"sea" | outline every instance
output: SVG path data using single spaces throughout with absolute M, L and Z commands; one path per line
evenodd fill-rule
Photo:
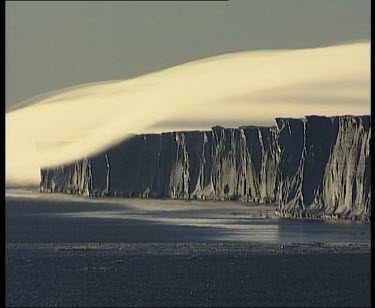
M 61 194 L 40 193 L 37 189 L 6 189 L 6 307 L 45 307 L 57 306 L 66 307 L 180 307 L 237 306 L 254 307 L 370 306 L 371 295 L 371 223 L 336 220 L 324 221 L 280 218 L 275 215 L 276 205 L 251 204 L 239 202 L 226 202 L 125 198 L 94 198 Z

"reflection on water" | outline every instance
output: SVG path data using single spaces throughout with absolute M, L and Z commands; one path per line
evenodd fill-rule
M 212 240 L 233 241 L 250 241 L 274 243 L 291 243 L 322 242 L 329 243 L 366 242 L 370 242 L 370 224 L 346 222 L 331 222 L 312 220 L 299 220 L 281 219 L 274 216 L 274 206 L 261 206 L 245 207 L 242 205 L 233 204 L 229 203 L 211 206 L 209 210 L 205 208 L 207 204 L 199 204 L 202 206 L 194 208 L 191 207 L 172 211 L 169 207 L 169 211 L 157 210 L 154 208 L 159 206 L 150 204 L 153 200 L 147 200 L 142 204 L 135 205 L 128 201 L 125 202 L 131 206 L 121 210 L 104 211 L 88 211 L 76 213 L 69 213 L 59 214 L 68 217 L 78 217 L 110 219 L 122 219 L 126 220 L 131 219 L 177 225 L 182 226 L 189 226 L 210 228 L 214 231 L 211 238 Z M 239 206 L 241 211 L 234 215 L 233 206 L 237 209 Z M 151 207 L 151 211 L 147 211 L 147 207 Z
M 40 194 L 36 192 L 28 192 L 16 193 L 12 191 L 6 197 L 36 198 L 68 202 L 81 202 L 81 204 L 95 204 L 96 206 L 75 207 L 73 211 L 58 211 L 53 213 L 47 211 L 41 215 L 58 216 L 66 219 L 79 217 L 101 219 L 109 221 L 117 220 L 125 224 L 130 220 L 137 222 L 147 222 L 161 224 L 165 226 L 184 226 L 204 228 L 208 235 L 205 240 L 265 242 L 270 243 L 310 243 L 314 242 L 329 243 L 370 243 L 370 224 L 350 221 L 329 221 L 284 219 L 276 217 L 274 213 L 276 207 L 272 205 L 260 205 L 246 206 L 238 202 L 223 202 L 167 200 L 138 199 L 88 198 L 64 195 Z

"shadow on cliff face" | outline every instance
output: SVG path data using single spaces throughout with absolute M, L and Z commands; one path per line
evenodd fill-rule
M 305 204 L 309 205 L 312 204 L 314 198 L 317 190 L 323 182 L 326 166 L 332 150 L 336 142 L 338 131 L 338 123 L 337 119 L 333 120 L 325 117 L 310 116 L 306 118 L 305 141 L 306 156 L 304 166 L 304 175 L 302 185 L 302 191 Z

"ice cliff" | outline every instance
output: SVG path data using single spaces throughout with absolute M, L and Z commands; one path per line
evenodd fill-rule
M 210 131 L 198 131 L 137 135 L 98 154 L 64 166 L 42 169 L 40 189 L 43 192 L 61 192 L 93 196 L 136 197 L 158 197 L 188 199 L 233 200 L 262 203 L 278 203 L 277 213 L 283 217 L 320 218 L 345 218 L 371 221 L 371 156 L 370 152 L 371 124 L 370 116 L 338 116 L 332 117 L 308 116 L 303 119 L 277 118 L 275 127 L 244 126 L 235 129 L 216 126 Z

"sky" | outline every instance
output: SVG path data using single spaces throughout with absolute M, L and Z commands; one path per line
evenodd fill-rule
M 6 185 L 38 185 L 40 178 L 40 168 L 60 165 L 91 155 L 127 138 L 133 134 L 188 130 L 207 130 L 216 125 L 235 127 L 246 125 L 273 126 L 275 117 L 302 117 L 313 114 L 318 115 L 370 114 L 370 2 L 358 0 L 294 1 L 263 1 L 174 2 L 6 2 Z
M 6 1 L 6 110 L 29 98 L 54 90 L 86 83 L 110 80 L 131 78 L 190 61 L 233 52 L 253 50 L 318 47 L 341 43 L 370 39 L 370 0 L 285 0 L 281 1 L 261 0 L 234 0 L 230 1 L 102 1 Z

